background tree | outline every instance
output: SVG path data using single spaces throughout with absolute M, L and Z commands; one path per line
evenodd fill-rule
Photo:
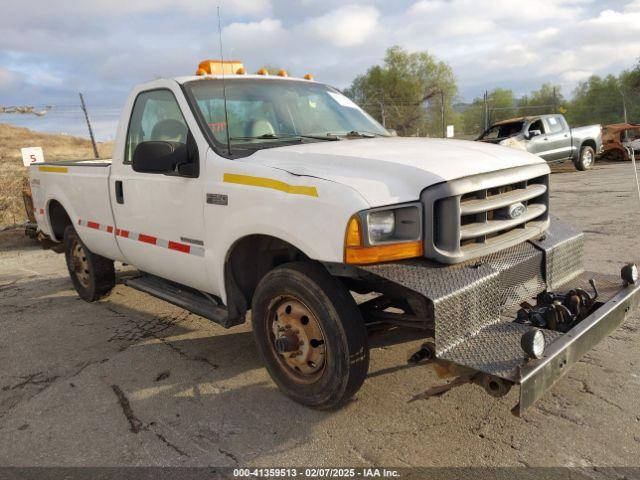
M 633 69 L 624 71 L 619 75 L 619 87 L 621 95 L 621 101 L 623 95 L 627 110 L 627 115 L 629 122 L 640 122 L 640 59 Z
M 622 98 L 620 90 L 620 82 L 613 74 L 603 78 L 593 74 L 587 81 L 581 82 L 575 90 L 573 99 L 569 104 L 565 115 L 570 124 L 575 126 L 599 123 L 604 124 L 617 123 L 621 122 L 623 117 Z
M 543 84 L 539 89 L 534 91 L 518 100 L 518 116 L 537 115 L 556 113 L 564 113 L 566 110 L 566 103 L 561 93 L 561 87 L 550 84 Z
M 350 97 L 370 114 L 388 128 L 394 129 L 402 136 L 423 135 L 442 136 L 441 109 L 444 101 L 446 123 L 451 124 L 456 120 L 457 116 L 452 107 L 452 103 L 457 94 L 457 87 L 455 77 L 449 65 L 436 59 L 427 52 L 409 53 L 397 45 L 387 49 L 383 64 L 371 67 L 366 73 L 355 78 L 352 84 L 344 93 Z
M 500 88 L 497 88 L 488 93 L 488 98 L 487 102 L 489 109 L 489 124 L 502 120 L 514 117 L 517 111 L 514 96 L 512 90 Z M 486 112 L 484 98 L 474 98 L 474 100 L 471 105 L 467 107 L 462 115 L 462 126 L 465 133 L 477 135 L 484 130 Z

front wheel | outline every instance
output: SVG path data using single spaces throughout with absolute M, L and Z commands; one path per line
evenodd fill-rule
M 297 402 L 314 408 L 325 409 L 339 407 L 359 390 L 368 372 L 369 356 L 366 327 L 355 302 L 347 289 L 318 264 L 296 262 L 281 266 L 268 273 L 260 282 L 255 292 L 252 304 L 253 335 L 262 358 L 272 378 L 282 391 Z
M 582 146 L 578 159 L 575 162 L 575 166 L 577 170 L 583 171 L 588 170 L 592 168 L 595 162 L 595 151 L 592 147 L 588 146 Z
M 107 295 L 115 285 L 115 270 L 113 261 L 92 252 L 85 246 L 72 226 L 67 226 L 64 233 L 64 245 L 66 262 L 71 280 L 79 296 L 87 302 L 93 302 Z

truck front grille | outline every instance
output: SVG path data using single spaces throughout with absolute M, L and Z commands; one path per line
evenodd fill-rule
M 548 199 L 548 167 L 544 165 L 535 165 L 474 176 L 440 184 L 424 190 L 421 197 L 425 208 L 425 256 L 446 263 L 456 263 L 497 251 L 538 236 L 545 231 L 549 224 Z

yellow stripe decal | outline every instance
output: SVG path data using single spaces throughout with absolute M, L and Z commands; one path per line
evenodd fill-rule
M 68 172 L 68 168 L 66 167 L 46 166 L 42 166 L 38 167 L 39 172 L 40 171 L 54 173 L 66 173 Z
M 224 173 L 223 180 L 226 183 L 232 183 L 273 189 L 285 192 L 290 194 L 305 195 L 314 197 L 318 197 L 318 195 L 316 187 L 308 186 L 301 186 L 291 185 L 277 180 L 261 177 L 243 175 L 228 173 Z

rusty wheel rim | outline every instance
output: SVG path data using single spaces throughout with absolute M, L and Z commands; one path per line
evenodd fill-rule
M 72 246 L 71 254 L 72 264 L 72 268 L 78 280 L 84 288 L 89 288 L 90 284 L 90 270 L 85 249 L 79 241 L 75 240 Z
M 281 367 L 291 378 L 300 383 L 312 383 L 316 381 L 322 376 L 326 362 L 326 348 L 325 336 L 315 314 L 302 302 L 293 296 L 282 296 L 274 300 L 269 310 L 269 324 L 270 346 Z

